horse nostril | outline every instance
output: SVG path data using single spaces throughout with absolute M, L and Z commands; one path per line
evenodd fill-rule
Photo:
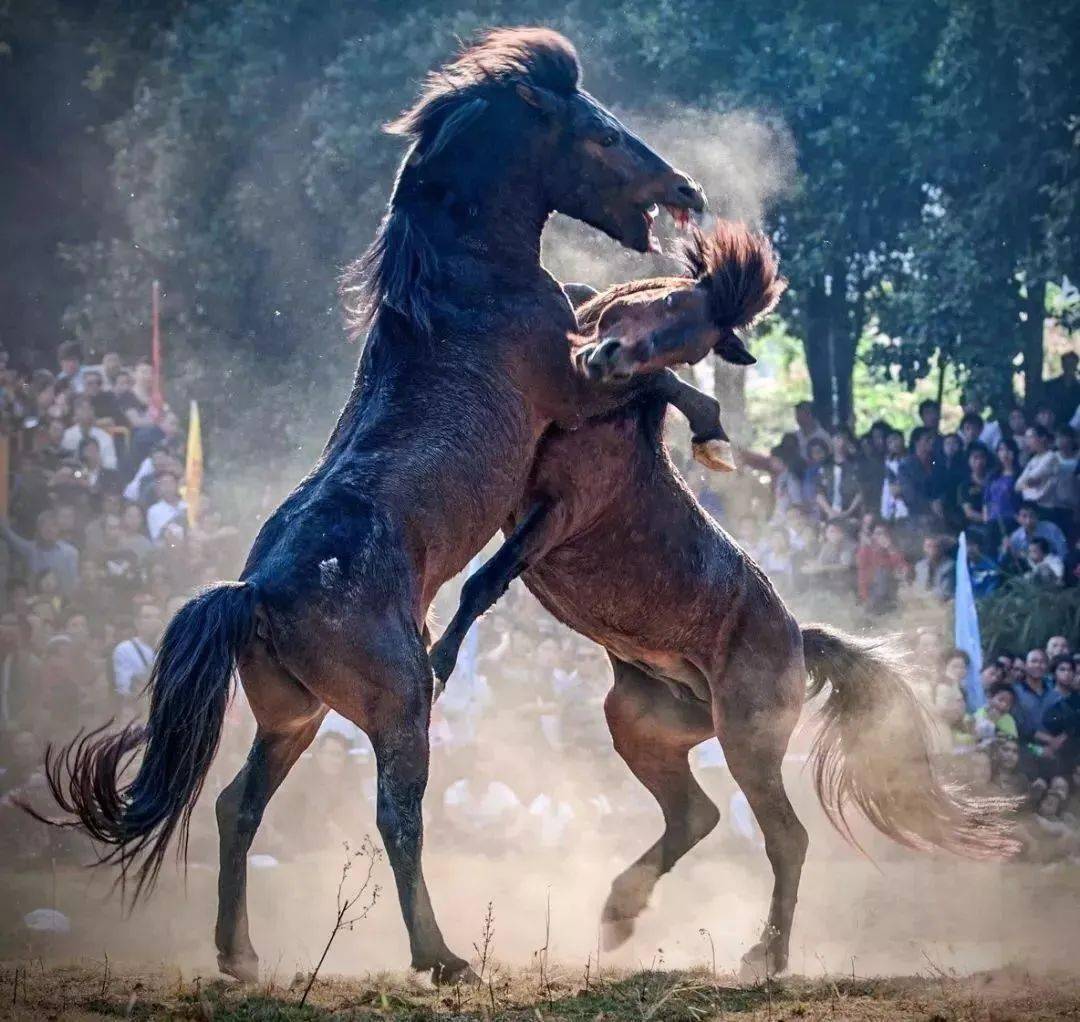
M 686 179 L 685 181 L 677 186 L 676 191 L 680 198 L 684 200 L 699 211 L 703 211 L 707 206 L 707 199 L 703 190 L 698 184 L 690 179 Z

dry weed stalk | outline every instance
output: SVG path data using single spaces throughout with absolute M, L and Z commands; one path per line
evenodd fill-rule
M 345 846 L 345 860 L 336 895 L 337 912 L 334 924 L 320 957 L 309 978 L 299 1002 L 300 1007 L 304 1006 L 334 940 L 341 930 L 352 930 L 355 925 L 367 917 L 374 906 L 380 893 L 380 885 L 372 883 L 374 868 L 382 853 L 366 835 L 359 848 L 354 851 L 346 841 Z M 350 898 L 343 895 L 345 885 L 355 864 L 366 859 L 367 867 L 364 879 L 355 895 Z M 348 915 L 367 894 L 366 903 L 353 915 Z

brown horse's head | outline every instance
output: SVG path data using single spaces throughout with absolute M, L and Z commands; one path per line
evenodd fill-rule
M 450 190 L 483 200 L 485 194 L 508 186 L 520 197 L 520 214 L 530 217 L 557 211 L 588 223 L 631 249 L 644 252 L 654 245 L 651 227 L 661 205 L 683 226 L 691 213 L 704 210 L 705 195 L 694 181 L 668 164 L 580 87 L 580 68 L 574 47 L 560 34 L 539 27 L 492 30 L 429 79 L 422 97 L 388 129 L 412 137 L 416 142 L 407 164 L 430 182 L 441 180 Z
M 593 347 L 583 353 L 578 364 L 596 379 L 616 379 L 670 365 L 697 362 L 711 350 L 730 363 L 746 365 L 756 362 L 734 330 L 748 326 L 774 307 L 786 287 L 786 280 L 779 274 L 776 254 L 767 238 L 740 225 L 720 220 L 709 234 L 694 228 L 683 252 L 688 276 L 635 282 L 602 295 L 581 310 L 581 322 L 591 328 Z

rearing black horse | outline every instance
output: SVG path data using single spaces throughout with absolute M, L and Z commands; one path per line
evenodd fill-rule
M 418 102 L 390 128 L 412 140 L 377 239 L 345 289 L 359 328 L 370 326 L 353 391 L 317 465 L 261 529 L 239 581 L 209 587 L 178 612 L 166 630 L 151 674 L 149 724 L 77 740 L 48 763 L 56 799 L 94 837 L 112 847 L 106 860 L 137 868 L 136 896 L 156 876 L 170 840 L 178 830 L 182 839 L 218 743 L 235 667 L 257 721 L 257 734 L 245 766 L 219 798 L 220 870 L 216 939 L 221 970 L 244 980 L 258 977 L 246 916 L 246 855 L 268 801 L 332 707 L 370 735 L 378 765 L 377 821 L 395 877 L 414 967 L 451 980 L 468 966 L 448 949 L 436 921 L 421 869 L 422 801 L 428 774 L 428 730 L 432 683 L 424 615 L 440 586 L 464 567 L 519 504 L 539 439 L 550 423 L 570 424 L 626 400 L 627 390 L 590 384 L 572 365 L 567 337 L 576 323 L 565 294 L 539 261 L 541 231 L 553 210 L 581 219 L 634 250 L 648 251 L 657 204 L 681 218 L 705 205 L 700 187 L 664 161 L 579 87 L 579 63 L 571 44 L 550 30 L 493 31 L 431 78 Z M 122 765 L 142 745 L 143 759 L 132 781 L 121 783 Z

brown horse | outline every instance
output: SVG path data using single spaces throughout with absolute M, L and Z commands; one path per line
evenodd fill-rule
M 135 897 L 157 874 L 172 836 L 182 839 L 216 749 L 236 667 L 258 725 L 246 765 L 217 800 L 221 863 L 216 939 L 220 969 L 243 980 L 256 979 L 259 964 L 247 930 L 245 859 L 267 804 L 332 707 L 366 732 L 374 745 L 378 772 L 377 822 L 395 877 L 414 967 L 451 980 L 468 967 L 443 941 L 422 873 L 422 802 L 429 766 L 428 729 L 433 680 L 427 653 L 425 615 L 439 587 L 464 567 L 517 507 L 541 436 L 552 423 L 571 425 L 626 400 L 636 387 L 597 386 L 574 368 L 567 339 L 577 324 L 565 294 L 539 262 L 541 231 L 553 210 L 578 218 L 638 252 L 654 247 L 651 229 L 658 204 L 681 218 L 705 206 L 700 187 L 666 163 L 580 87 L 577 54 L 563 37 L 542 29 L 495 30 L 431 77 L 417 104 L 390 127 L 412 141 L 376 242 L 344 286 L 358 328 L 370 327 L 353 390 L 318 464 L 260 530 L 239 582 L 210 587 L 182 608 L 168 626 L 152 668 L 148 726 L 79 738 L 47 764 L 54 795 L 86 831 L 112 849 L 105 860 L 138 867 Z M 133 779 L 120 779 L 126 760 L 141 747 L 143 756 Z
M 780 765 L 805 699 L 831 685 L 813 755 L 816 791 L 830 819 L 848 835 L 844 804 L 852 801 L 875 827 L 896 841 L 916 847 L 936 846 L 976 856 L 1002 854 L 1011 847 L 995 823 L 1001 806 L 969 800 L 944 788 L 932 771 L 923 715 L 898 663 L 877 646 L 822 626 L 799 627 L 761 570 L 699 506 L 669 461 L 661 440 L 664 399 L 648 395 L 573 432 L 549 431 L 504 546 L 465 584 L 460 609 L 431 653 L 436 673 L 446 679 L 468 626 L 519 576 L 555 617 L 607 648 L 615 673 L 604 707 L 615 749 L 658 802 L 666 824 L 662 837 L 614 881 L 602 918 L 610 947 L 627 940 L 658 879 L 715 827 L 720 814 L 689 773 L 688 752 L 715 735 L 763 833 L 774 876 L 773 894 L 763 937 L 743 958 L 749 969 L 784 970 L 807 837 L 785 792 Z M 693 357 L 716 344 L 707 334 L 738 321 L 776 287 L 775 264 L 764 238 L 727 227 L 709 239 L 698 234 L 691 253 L 697 279 L 645 281 L 619 287 L 590 301 L 580 311 L 580 324 L 595 336 L 622 338 L 624 353 L 603 352 L 600 361 L 630 370 L 639 357 Z

